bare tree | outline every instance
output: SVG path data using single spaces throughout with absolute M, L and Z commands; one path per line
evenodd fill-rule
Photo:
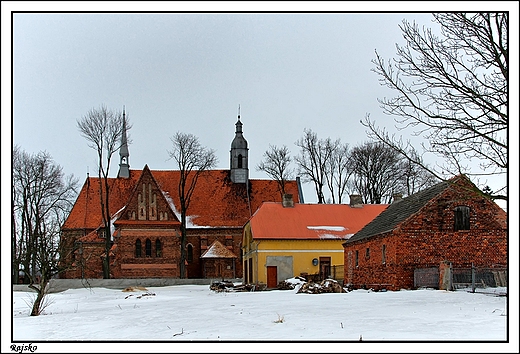
M 349 179 L 352 173 L 352 170 L 349 165 L 349 144 L 347 143 L 343 144 L 338 138 L 330 147 L 332 150 L 331 158 L 326 162 L 326 177 L 327 185 L 331 194 L 333 204 L 336 204 L 336 196 L 337 198 L 337 203 L 341 204 L 343 200 L 343 196 L 347 188 Z
M 309 129 L 304 129 L 304 136 L 294 143 L 300 148 L 300 154 L 295 157 L 295 161 L 297 162 L 299 174 L 302 176 L 305 182 L 313 182 L 319 203 L 321 204 L 325 202 L 323 188 L 326 182 L 327 163 L 331 159 L 335 145 L 330 138 L 324 139 L 318 139 L 317 134 Z
M 168 151 L 170 158 L 174 159 L 180 172 L 180 176 L 178 190 L 180 202 L 181 222 L 181 247 L 180 274 L 181 278 L 186 278 L 186 269 L 185 265 L 186 257 L 186 246 L 187 232 L 186 217 L 191 201 L 192 196 L 199 178 L 204 172 L 214 167 L 217 163 L 217 158 L 214 150 L 202 146 L 197 137 L 192 134 L 177 132 L 171 139 L 173 145 L 172 150 Z
M 98 170 L 101 210 L 105 241 L 105 251 L 102 262 L 103 270 L 103 276 L 106 280 L 110 278 L 110 263 L 109 259 L 110 251 L 113 242 L 111 232 L 111 214 L 109 206 L 110 193 L 109 184 L 109 170 L 113 154 L 121 147 L 123 134 L 125 134 L 131 127 L 123 113 L 110 110 L 104 104 L 98 109 L 92 109 L 76 123 L 82 136 L 86 138 L 89 147 L 97 151 L 98 159 Z
M 290 167 L 291 159 L 290 153 L 288 147 L 284 145 L 279 148 L 276 146 L 270 145 L 268 150 L 263 154 L 264 158 L 257 166 L 257 171 L 262 171 L 269 175 L 272 179 L 277 181 L 281 195 L 285 195 L 285 187 L 286 181 L 293 177 L 293 169 Z
M 426 169 L 421 166 L 425 166 L 429 169 L 428 165 L 424 163 L 421 156 L 419 156 L 415 150 L 411 150 L 410 155 L 412 159 L 403 158 L 400 164 L 399 168 L 401 172 L 400 183 L 400 190 L 396 192 L 401 192 L 408 196 L 433 185 L 438 182 L 438 179 Z M 419 161 L 420 165 L 414 162 L 412 161 Z
M 379 142 L 367 142 L 353 148 L 350 155 L 353 171 L 353 184 L 354 188 L 362 197 L 365 203 L 372 204 L 380 204 L 384 202 L 389 202 L 393 194 L 399 187 L 400 179 L 401 175 L 400 164 L 402 157 L 394 150 Z
M 416 24 L 403 21 L 401 28 L 406 44 L 402 47 L 397 44 L 397 58 L 386 64 L 383 58 L 376 52 L 375 71 L 380 77 L 380 83 L 397 92 L 397 97 L 379 100 L 384 113 L 394 116 L 397 129 L 411 129 L 414 135 L 424 137 L 423 150 L 441 158 L 446 164 L 427 169 L 441 180 L 446 175 L 465 173 L 469 175 L 506 175 L 508 166 L 507 143 L 508 117 L 508 13 L 433 13 L 435 20 L 440 26 L 441 37 L 434 35 L 430 29 L 420 30 Z M 368 114 L 362 123 L 369 128 L 371 137 L 381 141 L 403 154 L 415 163 L 420 164 L 411 154 L 412 145 L 378 127 Z M 495 198 L 508 199 L 503 189 L 495 194 Z M 467 165 L 470 160 L 479 161 L 479 169 Z
M 55 163 L 47 152 L 41 152 L 36 155 L 32 155 L 22 151 L 18 146 L 13 149 L 13 222 L 18 227 L 13 227 L 13 254 L 15 259 L 13 263 L 15 275 L 22 269 L 25 280 L 37 293 L 32 305 L 31 315 L 36 316 L 41 313 L 48 284 L 52 277 L 67 269 L 67 265 L 60 261 L 60 228 L 71 208 L 77 193 L 77 181 L 71 176 L 64 178 L 62 167 Z

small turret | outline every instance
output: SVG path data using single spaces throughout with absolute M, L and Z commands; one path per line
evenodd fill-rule
M 246 140 L 243 136 L 242 128 L 243 124 L 240 120 L 240 107 L 239 105 L 238 116 L 238 120 L 235 125 L 236 127 L 235 136 L 233 140 L 231 145 L 230 156 L 230 166 L 231 178 L 232 182 L 237 183 L 245 183 L 249 180 L 248 159 L 248 144 Z

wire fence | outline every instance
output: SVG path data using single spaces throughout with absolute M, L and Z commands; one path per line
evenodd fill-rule
M 473 292 L 478 288 L 499 287 L 508 287 L 508 279 L 507 268 L 503 267 L 495 268 L 480 268 L 472 266 L 471 268 L 451 268 L 451 275 L 452 277 L 451 281 L 454 289 L 467 288 L 471 288 Z

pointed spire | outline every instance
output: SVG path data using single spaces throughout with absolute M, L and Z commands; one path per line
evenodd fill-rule
M 119 153 L 120 155 L 120 167 L 118 177 L 129 178 L 129 153 L 127 139 L 127 132 L 126 117 L 125 106 L 123 106 L 123 129 L 121 137 L 121 144 Z
M 121 143 L 121 146 L 127 146 L 127 140 L 126 129 L 127 131 L 126 125 L 126 121 L 125 106 L 123 106 L 123 131 Z
M 238 120 L 236 124 L 236 134 L 242 134 L 242 127 L 243 125 L 240 120 L 240 105 L 239 103 L 238 110 Z

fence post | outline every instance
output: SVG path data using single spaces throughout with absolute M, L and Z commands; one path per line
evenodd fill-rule
M 449 264 L 449 286 L 448 290 L 452 291 L 454 290 L 453 285 L 453 269 L 451 261 Z
M 475 269 L 474 264 L 472 261 L 471 268 L 471 272 L 472 288 L 472 293 L 475 293 Z

